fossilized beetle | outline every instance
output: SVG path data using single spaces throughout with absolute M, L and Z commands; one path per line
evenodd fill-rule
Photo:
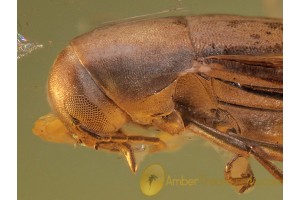
M 98 28 L 74 39 L 58 56 L 50 72 L 48 84 L 48 97 L 56 118 L 52 116 L 52 120 L 59 120 L 55 126 L 49 122 L 43 123 L 43 129 L 48 127 L 46 138 L 66 142 L 76 142 L 92 148 L 120 152 L 124 154 L 132 171 L 136 171 L 137 167 L 134 156 L 133 144 L 149 144 L 157 151 L 168 147 L 161 138 L 142 135 L 126 135 L 121 128 L 129 122 L 146 127 L 151 126 L 173 135 L 180 134 L 185 130 L 189 130 L 237 155 L 227 165 L 225 171 L 226 180 L 243 192 L 254 184 L 255 179 L 247 160 L 249 156 L 253 156 L 271 173 L 282 182 L 282 172 L 270 161 L 282 161 L 282 98 L 283 94 L 282 83 L 283 66 L 282 61 L 283 41 L 282 37 L 283 27 L 282 20 L 278 19 L 221 15 L 173 17 L 122 23 Z M 238 176 L 231 174 L 232 170 L 241 159 L 245 159 L 246 167 Z M 42 126 L 37 124 L 34 132 L 39 132 Z M 59 127 L 62 131 L 49 129 Z M 59 138 L 53 134 L 62 133 Z

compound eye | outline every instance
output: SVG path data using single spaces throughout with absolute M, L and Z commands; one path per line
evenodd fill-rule
M 71 117 L 77 119 L 79 124 L 85 128 L 95 133 L 101 134 L 102 133 L 107 133 L 115 131 L 115 127 L 111 124 L 107 118 L 96 105 L 89 101 L 89 100 L 86 96 L 82 95 L 75 95 L 68 98 L 67 98 L 64 104 L 66 110 Z

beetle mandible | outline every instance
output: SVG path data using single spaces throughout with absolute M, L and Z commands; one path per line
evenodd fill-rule
M 210 15 L 206 16 L 188 16 L 151 19 L 134 22 L 129 22 L 101 27 L 75 38 L 58 56 L 50 72 L 48 83 L 48 99 L 55 115 L 50 117 L 52 121 L 44 123 L 43 128 L 48 128 L 48 135 L 42 136 L 49 140 L 64 142 L 76 142 L 88 147 L 112 151 L 123 152 L 133 173 L 137 170 L 132 144 L 149 144 L 157 151 L 167 148 L 164 141 L 158 137 L 125 134 L 121 128 L 129 122 L 146 127 L 152 126 L 172 135 L 188 130 L 220 146 L 236 155 L 226 166 L 225 177 L 228 182 L 237 187 L 241 193 L 254 185 L 255 179 L 248 162 L 248 157 L 253 156 L 275 177 L 282 182 L 282 172 L 270 161 L 282 161 L 282 101 L 283 92 L 282 85 L 282 73 L 283 69 L 282 58 L 283 44 L 282 37 L 283 27 L 282 20 L 278 19 L 224 15 Z M 238 162 L 246 163 L 245 168 L 238 176 L 231 174 Z M 33 132 L 39 132 L 42 126 L 38 122 Z M 53 126 L 53 119 L 59 121 Z M 64 130 L 60 131 L 54 127 L 59 127 Z

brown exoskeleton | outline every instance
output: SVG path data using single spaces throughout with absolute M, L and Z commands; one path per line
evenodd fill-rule
M 43 135 L 47 140 L 65 142 L 76 142 L 92 148 L 120 152 L 124 154 L 132 171 L 136 171 L 137 167 L 132 146 L 136 144 L 149 144 L 155 152 L 168 147 L 162 138 L 142 135 L 126 135 L 121 128 L 129 122 L 146 127 L 151 126 L 173 135 L 188 130 L 210 141 L 237 155 L 227 165 L 225 171 L 226 180 L 243 192 L 254 184 L 255 179 L 248 162 L 248 157 L 253 156 L 275 177 L 282 182 L 284 174 L 270 161 L 283 161 L 282 106 L 283 98 L 282 79 L 283 66 L 282 61 L 283 42 L 282 37 L 283 27 L 282 20 L 275 19 L 221 15 L 174 17 L 122 23 L 99 28 L 73 39 L 70 43 L 58 56 L 51 70 L 48 83 L 48 91 L 49 101 L 56 117 L 50 116 L 48 121 L 38 121 L 34 131 L 38 132 L 47 128 L 47 135 Z M 238 174 L 232 173 L 241 161 L 247 164 Z

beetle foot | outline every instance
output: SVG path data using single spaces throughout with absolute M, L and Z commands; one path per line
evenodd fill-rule
M 249 164 L 249 162 L 248 158 L 246 158 L 240 155 L 236 155 L 232 160 L 227 163 L 225 170 L 225 178 L 227 181 L 229 183 L 237 189 L 239 193 L 243 193 L 250 188 L 254 186 L 256 180 Z

